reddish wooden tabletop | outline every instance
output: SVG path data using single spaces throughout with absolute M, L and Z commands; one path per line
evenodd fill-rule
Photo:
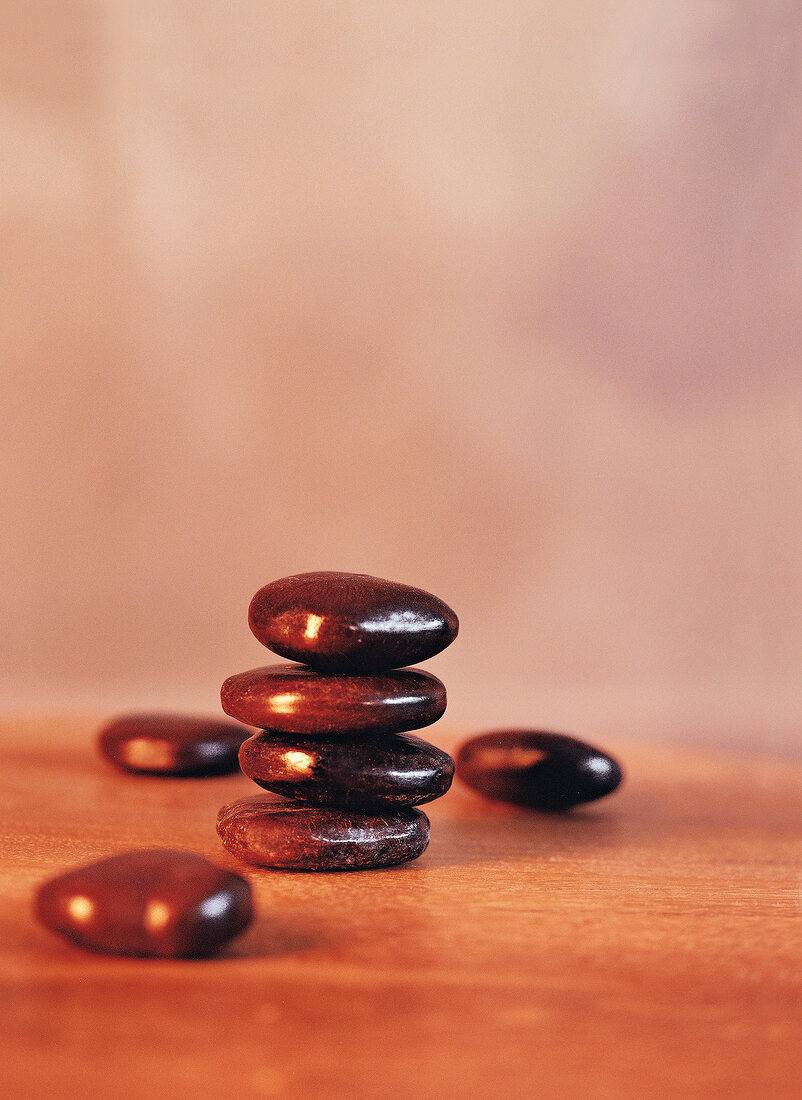
M 243 777 L 166 781 L 120 775 L 95 755 L 96 721 L 42 719 L 0 722 L 2 846 L 0 861 L 1 1094 L 6 1097 L 197 1098 L 489 1098 L 800 1097 L 802 1086 L 802 762 L 765 756 L 629 744 L 605 744 L 628 769 L 624 788 L 594 807 L 557 818 L 490 804 L 459 786 L 429 808 L 432 841 L 423 858 L 400 868 L 349 874 L 289 874 L 242 868 L 256 888 L 258 911 L 254 926 L 218 958 L 201 962 L 133 960 L 92 955 L 64 942 L 32 921 L 30 903 L 36 884 L 70 866 L 136 846 L 184 847 L 237 869 L 216 838 L 213 819 L 223 801 L 258 791 Z M 437 743 L 452 748 L 459 736 L 438 731 Z

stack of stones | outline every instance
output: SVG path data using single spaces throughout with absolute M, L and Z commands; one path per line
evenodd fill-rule
M 285 578 L 264 586 L 251 601 L 248 621 L 256 637 L 270 650 L 299 664 L 276 664 L 231 676 L 221 687 L 222 708 L 235 719 L 262 729 L 240 747 L 241 770 L 261 787 L 289 801 L 257 796 L 238 800 L 219 811 L 217 830 L 225 847 L 241 859 L 260 866 L 303 870 L 343 870 L 381 867 L 417 858 L 429 841 L 429 818 L 415 807 L 443 796 L 451 784 L 455 764 L 448 754 L 407 732 L 434 724 L 446 710 L 445 686 L 428 672 L 407 667 L 441 652 L 457 636 L 458 618 L 445 603 L 423 590 L 365 575 L 317 571 Z

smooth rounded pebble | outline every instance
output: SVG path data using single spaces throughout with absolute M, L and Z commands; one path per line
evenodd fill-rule
M 519 729 L 493 732 L 471 738 L 460 747 L 456 756 L 456 774 L 464 783 L 491 799 L 549 811 L 564 811 L 578 804 L 595 800 L 614 791 L 622 781 L 623 773 L 618 763 L 604 752 L 575 738 L 556 733 Z
M 372 813 L 311 806 L 298 802 L 274 802 L 263 795 L 239 800 L 222 808 L 218 816 L 217 832 L 227 850 L 248 863 L 277 869 L 323 871 L 340 871 L 370 869 L 406 862 L 419 856 L 426 849 L 429 838 L 429 820 L 423 812 L 413 808 L 389 809 Z
M 236 770 L 239 747 L 254 731 L 223 719 L 173 714 L 143 713 L 118 717 L 105 726 L 97 738 L 100 753 L 117 766 L 127 771 L 150 775 L 173 776 L 204 776 L 225 774 Z
M 168 850 L 137 850 L 118 855 L 69 871 L 41 885 L 35 897 L 35 913 L 44 926 L 86 948 L 107 954 L 155 957 L 198 957 L 211 954 L 248 926 L 252 917 L 251 885 L 239 875 L 222 869 L 192 853 Z
M 271 651 L 324 672 L 374 672 L 404 667 L 430 658 L 448 646 L 458 634 L 458 616 L 443 601 L 422 589 L 366 575 L 340 572 L 311 572 L 283 578 L 261 588 L 250 602 L 249 623 L 256 638 Z
M 414 806 L 439 798 L 449 789 L 454 773 L 454 762 L 448 754 L 419 738 L 406 734 L 384 734 L 369 738 L 346 734 L 331 738 L 265 733 L 253 736 L 243 743 L 239 757 L 241 768 L 245 775 L 267 790 L 303 802 L 357 809 L 368 809 L 383 805 Z
M 413 668 L 371 675 L 323 675 L 303 666 L 279 664 L 240 673 L 228 678 L 221 688 L 222 709 L 232 717 L 248 724 L 281 733 L 322 734 L 372 732 L 401 732 L 424 727 L 438 720 L 446 709 L 446 690 L 440 680 L 428 673 Z

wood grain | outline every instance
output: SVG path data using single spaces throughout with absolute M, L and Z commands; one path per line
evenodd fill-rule
M 4 1097 L 224 1098 L 443 1098 L 798 1097 L 802 1071 L 802 764 L 792 760 L 620 743 L 605 745 L 628 769 L 624 788 L 596 806 L 559 818 L 488 804 L 459 785 L 429 808 L 433 839 L 424 857 L 400 868 L 339 875 L 278 873 L 241 867 L 221 848 L 213 827 L 218 807 L 257 789 L 243 776 L 197 780 L 149 778 L 118 774 L 93 749 L 98 720 L 50 719 L 0 722 L 0 887 L 0 1047 Z M 202 962 L 128 960 L 91 955 L 58 939 L 32 920 L 30 902 L 36 883 L 72 865 L 144 845 L 185 847 L 245 873 L 256 888 L 258 913 L 254 927 L 218 958 Z M 462 738 L 453 732 L 438 739 L 448 749 Z

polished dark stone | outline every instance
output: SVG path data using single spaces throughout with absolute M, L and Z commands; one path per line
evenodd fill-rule
M 142 713 L 121 716 L 106 725 L 98 736 L 98 746 L 101 753 L 114 764 L 127 771 L 151 775 L 174 776 L 201 776 L 225 774 L 236 770 L 239 746 L 254 731 L 223 719 L 172 714 Z
M 263 788 L 286 797 L 309 803 L 357 809 L 368 809 L 383 805 L 410 806 L 426 803 L 442 796 L 450 787 L 454 771 L 454 762 L 448 754 L 419 738 L 406 734 L 381 734 L 373 737 L 345 734 L 330 738 L 295 735 L 283 736 L 267 732 L 250 737 L 241 747 L 239 758 L 242 771 Z
M 458 633 L 458 617 L 443 601 L 422 589 L 361 574 L 337 572 L 313 572 L 283 578 L 266 585 L 255 594 L 249 608 L 249 622 L 254 635 L 271 651 L 324 672 L 376 672 L 411 665 L 434 656 L 452 642 Z
M 131 851 L 67 872 L 41 885 L 35 899 L 35 914 L 46 927 L 89 949 L 108 954 L 161 957 L 197 957 L 211 954 L 248 926 L 252 917 L 251 885 L 239 875 L 219 868 L 202 858 L 188 852 L 164 850 Z
M 549 811 L 564 811 L 578 804 L 595 800 L 614 791 L 622 781 L 623 773 L 618 763 L 607 754 L 577 739 L 562 734 L 528 730 L 504 730 L 473 737 L 460 747 L 456 756 L 456 774 L 464 783 L 491 799 Z
M 427 726 L 440 718 L 446 709 L 446 688 L 435 676 L 417 669 L 406 669 L 371 675 L 323 675 L 303 666 L 280 664 L 248 671 L 229 677 L 222 686 L 221 697 L 223 710 L 232 717 L 248 724 L 281 733 L 322 734 L 373 732 L 402 732 Z
M 226 849 L 239 858 L 254 865 L 291 870 L 334 871 L 370 869 L 406 862 L 420 856 L 427 846 L 429 838 L 429 820 L 423 812 L 412 808 L 389 808 L 372 813 L 312 806 L 297 802 L 273 801 L 264 795 L 239 800 L 222 808 L 218 816 L 217 831 Z

